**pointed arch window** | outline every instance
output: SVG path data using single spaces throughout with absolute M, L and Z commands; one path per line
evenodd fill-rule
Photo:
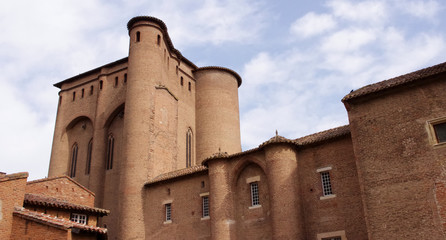
M 91 161 L 92 155 L 92 151 L 93 139 L 91 139 L 88 144 L 87 155 L 86 167 L 85 174 L 90 174 Z
M 106 165 L 106 170 L 108 170 L 112 169 L 113 165 L 114 149 L 114 138 L 112 134 L 110 134 L 108 138 L 107 154 Z
M 189 128 L 186 134 L 186 167 L 191 167 L 192 165 L 192 130 Z
M 72 148 L 71 161 L 70 173 L 70 177 L 75 177 L 77 161 L 78 149 L 78 145 L 79 144 L 75 143 Z

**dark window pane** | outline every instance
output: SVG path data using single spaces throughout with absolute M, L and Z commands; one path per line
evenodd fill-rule
M 442 123 L 434 125 L 435 132 L 438 143 L 445 142 L 446 142 L 446 122 L 444 123 Z

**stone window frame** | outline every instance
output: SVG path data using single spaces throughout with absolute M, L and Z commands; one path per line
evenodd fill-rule
M 260 195 L 259 188 L 260 176 L 255 176 L 246 179 L 246 183 L 250 185 L 251 207 L 250 205 L 248 208 L 251 209 L 262 207 L 261 203 L 260 202 Z
M 339 237 L 342 239 L 340 240 L 347 240 L 346 235 L 344 230 L 340 230 L 340 231 L 329 232 L 321 233 L 317 234 L 317 240 L 324 240 Z
M 437 118 L 430 120 L 429 119 L 426 123 L 426 127 L 428 134 L 430 144 L 431 144 L 435 147 L 433 148 L 441 147 L 445 147 L 446 145 L 446 141 L 444 142 L 439 142 L 437 136 L 434 126 L 439 124 L 446 123 L 446 116 L 438 118 Z
M 210 211 L 209 192 L 205 192 L 207 193 L 202 193 L 198 196 L 200 196 L 202 200 L 202 215 L 201 220 L 206 220 L 210 219 Z M 207 197 L 207 206 L 205 200 Z M 207 216 L 206 213 L 206 211 L 207 212 Z M 206 210 L 207 207 L 207 211 Z
M 164 211 L 164 224 L 168 224 L 172 223 L 172 206 L 173 200 L 165 200 L 167 201 L 163 201 Z
M 333 193 L 333 190 L 331 182 L 330 172 L 332 169 L 332 167 L 330 165 L 329 167 L 325 167 L 317 169 L 316 172 L 320 174 L 321 183 L 322 191 L 323 196 L 320 197 L 320 200 L 324 200 L 334 198 L 336 197 L 336 194 Z M 327 188 L 327 184 L 330 190 L 330 194 L 327 194 L 325 190 Z M 325 180 L 327 179 L 324 174 L 324 173 L 328 173 L 328 182 Z

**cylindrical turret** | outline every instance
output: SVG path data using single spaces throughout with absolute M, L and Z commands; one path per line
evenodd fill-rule
M 163 35 L 163 29 L 165 26 L 162 21 L 152 17 L 135 17 L 129 21 L 128 26 L 130 38 L 130 44 L 128 62 L 128 77 L 126 95 L 124 129 L 123 133 L 125 148 L 124 160 L 121 164 L 120 191 L 120 206 L 125 206 L 125 208 L 121 207 L 119 214 L 120 227 L 117 238 L 120 239 L 145 239 L 141 193 L 145 180 L 152 178 L 158 173 L 153 173 L 150 162 L 153 161 L 150 145 L 152 139 L 153 128 L 155 92 L 155 84 L 167 80 L 167 74 L 163 65 L 163 51 L 160 40 Z
M 267 173 L 270 197 L 271 216 L 272 220 L 273 239 L 305 239 L 304 224 L 301 204 L 301 200 L 298 193 L 298 169 L 297 156 L 293 145 L 279 136 L 268 142 L 274 142 L 265 146 L 265 158 L 268 170 Z
M 205 67 L 194 71 L 196 82 L 196 160 L 198 165 L 206 158 L 217 152 L 226 152 L 230 154 L 236 153 L 241 151 L 240 129 L 239 117 L 238 88 L 241 83 L 240 75 L 229 69 L 218 67 Z

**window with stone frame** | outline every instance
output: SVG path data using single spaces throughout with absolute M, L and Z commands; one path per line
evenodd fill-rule
M 87 215 L 83 214 L 73 213 L 72 212 L 70 220 L 77 223 L 83 224 L 87 224 L 87 219 L 88 219 Z
M 260 201 L 259 192 L 258 182 L 252 182 L 251 184 L 250 182 L 251 196 L 251 205 L 254 206 L 258 206 L 260 205 Z

